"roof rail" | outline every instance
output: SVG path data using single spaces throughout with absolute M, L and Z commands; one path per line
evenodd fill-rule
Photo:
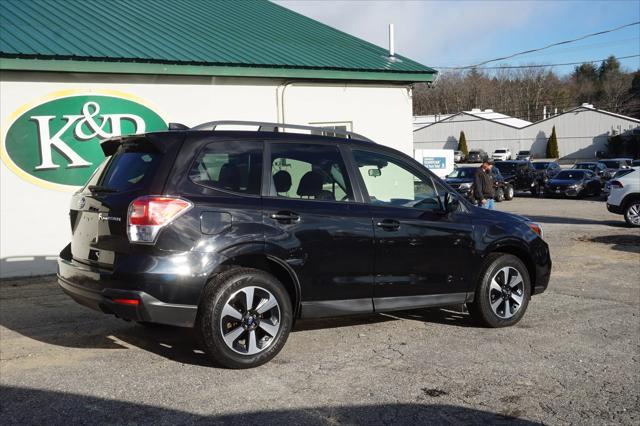
M 203 131 L 212 131 L 216 130 L 216 127 L 223 125 L 233 125 L 256 126 L 258 127 L 257 131 L 262 132 L 279 132 L 279 129 L 292 129 L 316 131 L 324 131 L 326 132 L 344 136 L 349 139 L 355 139 L 373 143 L 373 141 L 368 138 L 357 133 L 348 131 L 331 128 L 301 125 L 287 124 L 266 122 L 240 121 L 229 120 L 227 121 L 214 121 L 201 124 L 190 129 L 190 130 Z

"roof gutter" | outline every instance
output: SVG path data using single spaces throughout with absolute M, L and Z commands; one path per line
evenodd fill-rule
M 350 70 L 270 67 L 256 66 L 193 65 L 131 62 L 42 59 L 8 58 L 2 57 L 0 61 L 0 71 L 22 71 L 67 72 L 128 74 L 180 75 L 197 76 L 257 77 L 268 78 L 339 80 L 381 81 L 410 83 L 415 82 L 429 82 L 434 79 L 436 72 L 427 71 L 421 72 L 388 71 Z

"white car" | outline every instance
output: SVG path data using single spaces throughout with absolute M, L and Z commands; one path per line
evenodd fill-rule
M 640 227 L 640 169 L 634 169 L 633 171 L 621 177 L 615 179 L 610 182 L 610 192 L 607 201 L 607 208 L 610 212 L 618 214 L 623 214 L 626 222 L 631 226 L 636 227 Z
M 493 151 L 492 158 L 495 160 L 504 161 L 513 159 L 512 158 L 512 154 L 510 150 L 506 148 L 499 148 Z

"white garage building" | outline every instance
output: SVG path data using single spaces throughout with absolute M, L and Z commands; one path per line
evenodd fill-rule
M 102 0 L 83 1 L 83 10 L 76 10 L 77 3 L 0 1 L 0 37 L 1 195 L 0 277 L 54 273 L 56 255 L 69 241 L 68 203 L 71 193 L 84 183 L 102 159 L 98 141 L 114 135 L 166 129 L 167 122 L 180 122 L 190 126 L 214 120 L 241 120 L 276 122 L 341 128 L 362 134 L 378 142 L 413 154 L 411 83 L 432 81 L 436 71 L 399 55 L 389 56 L 388 51 L 267 1 L 184 3 L 178 8 L 169 0 L 112 3 Z
M 490 110 L 475 110 L 458 113 L 430 123 L 428 118 L 415 118 L 414 122 L 428 122 L 423 126 L 417 127 L 414 131 L 414 149 L 457 149 L 460 132 L 464 131 L 469 150 L 482 149 L 489 153 L 498 148 L 508 148 L 514 153 L 521 150 L 531 150 L 536 158 L 543 158 L 546 154 L 546 146 L 554 125 L 556 129 L 560 158 L 566 160 L 594 158 L 596 151 L 604 151 L 609 136 L 639 128 L 640 120 L 598 109 L 588 103 L 534 123 L 500 114 Z

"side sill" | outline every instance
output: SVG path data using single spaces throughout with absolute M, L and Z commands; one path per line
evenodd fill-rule
M 361 299 L 350 299 L 338 300 L 301 302 L 301 318 L 315 318 L 339 316 L 374 312 L 372 299 L 368 298 Z
M 380 312 L 402 310 L 431 307 L 444 306 L 462 304 L 467 300 L 467 292 L 463 293 L 442 294 L 430 295 L 423 295 L 379 298 L 374 298 L 373 301 L 376 312 Z

